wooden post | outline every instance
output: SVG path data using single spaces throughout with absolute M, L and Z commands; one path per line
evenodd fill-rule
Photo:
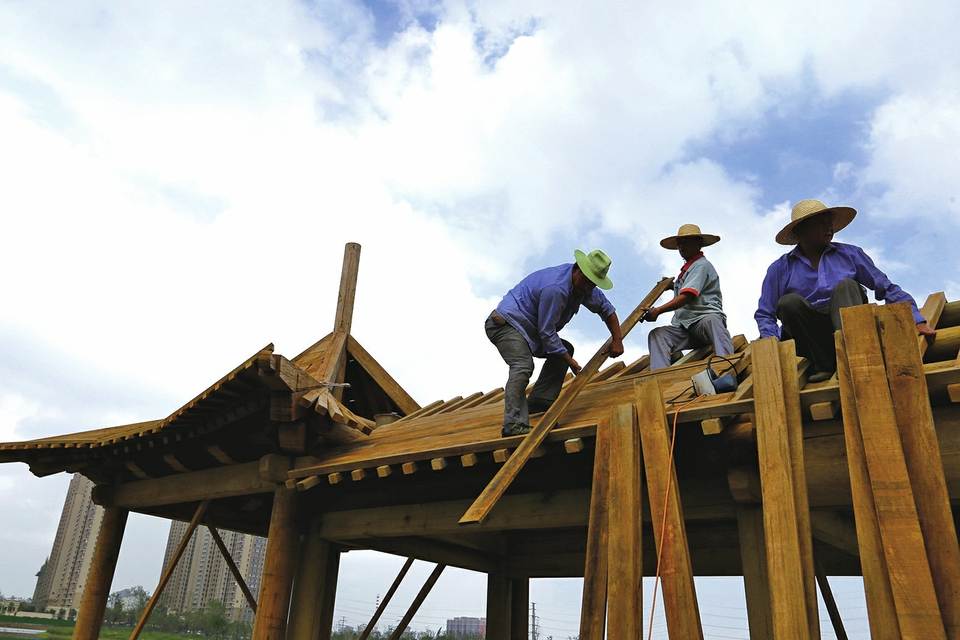
M 764 516 L 764 529 L 774 631 L 774 637 L 814 637 L 807 613 L 807 598 L 797 511 L 793 458 L 789 430 L 793 421 L 788 419 L 779 344 L 776 338 L 764 338 L 753 343 L 755 409 Z
M 483 521 L 518 474 L 529 458 L 546 438 L 556 421 L 598 371 L 607 358 L 612 338 L 608 338 L 600 349 L 582 369 L 575 379 L 561 391 L 560 395 L 524 439 L 513 455 L 501 468 L 460 520 L 460 524 L 479 523 Z M 673 278 L 663 278 L 622 323 L 620 328 L 622 337 L 626 337 L 643 316 L 643 309 L 653 304 L 673 283 Z
M 409 557 L 403 566 L 375 612 L 373 616 L 357 640 L 366 640 L 376 625 L 386 607 L 389 603 L 414 561 L 414 557 Z
M 348 335 L 351 331 L 361 247 L 358 243 L 347 243 L 345 246 L 337 308 L 334 328 L 334 332 L 342 332 Z
M 634 382 L 637 413 L 652 524 L 659 556 L 664 610 L 670 637 L 689 639 L 703 638 L 692 568 L 675 467 L 671 463 L 669 431 L 659 384 L 653 376 Z M 630 637 L 613 633 L 610 637 Z
M 613 427 L 611 418 L 603 418 L 597 426 L 592 484 L 586 549 L 580 629 L 580 638 L 603 638 L 606 618 L 608 551 L 609 511 L 610 441 Z
M 103 515 L 101 527 L 97 540 L 92 562 L 73 634 L 74 640 L 98 640 L 114 575 L 129 511 L 120 507 L 106 507 Z
M 184 552 L 191 538 L 202 519 L 210 503 L 210 500 L 204 500 L 199 505 L 172 558 L 170 563 L 164 572 L 157 587 L 152 595 L 131 635 L 130 640 L 136 640 L 143 630 L 165 587 Z
M 837 331 L 835 337 L 838 367 L 838 378 L 841 401 L 845 443 L 850 478 L 858 544 L 871 636 L 878 640 L 900 640 L 902 636 L 900 631 L 876 508 L 864 451 L 859 415 L 857 409 L 843 334 Z
M 502 573 L 496 572 L 487 573 L 486 612 L 486 635 L 491 638 L 509 638 L 512 626 L 511 620 L 512 606 L 511 580 Z
M 936 433 L 922 361 L 918 350 L 914 347 L 916 331 L 909 303 L 877 306 L 877 317 L 891 394 L 906 465 L 916 504 L 916 509 L 947 637 L 951 640 L 960 640 L 960 551 Z M 946 299 L 940 294 L 940 303 Z
M 770 593 L 763 525 L 763 510 L 761 504 L 752 504 L 738 503 L 737 509 L 740 549 L 750 635 L 751 640 L 774 640 L 770 599 Z
M 286 636 L 287 640 L 316 640 L 319 623 L 320 602 L 325 574 L 325 565 L 329 543 L 319 536 L 321 520 L 319 516 L 311 519 L 306 536 L 301 542 L 298 557 Z
M 510 640 L 528 640 L 529 636 L 529 578 L 512 578 L 510 590 L 511 609 L 510 614 Z
M 883 550 L 886 557 L 900 629 L 905 637 L 935 640 L 946 637 L 918 518 L 915 499 L 908 474 L 876 324 L 875 305 L 861 305 L 840 310 L 848 363 L 860 423 L 870 426 L 861 431 L 867 467 L 876 505 Z
M 608 634 L 611 638 L 630 638 L 639 637 L 641 630 L 642 604 L 642 592 L 640 496 L 640 461 L 639 438 L 634 417 L 634 406 L 627 404 L 618 407 L 613 413 L 611 421 L 609 456 L 609 467 L 610 473 L 608 507 L 609 534 L 607 554 Z
M 297 524 L 297 490 L 283 487 L 275 490 L 263 570 L 263 576 L 259 593 L 259 604 L 253 627 L 252 640 L 285 640 L 286 626 L 292 585 L 297 556 L 298 529 Z
M 341 553 L 340 548 L 324 540 L 323 587 L 319 602 L 318 631 L 316 636 L 317 640 L 330 640 L 332 632 Z
M 427 580 L 401 620 L 393 634 L 390 636 L 389 640 L 399 640 L 408 626 L 412 618 L 416 613 L 439 578 L 446 565 L 442 564 L 438 564 Z M 510 603 L 507 603 L 508 608 Z

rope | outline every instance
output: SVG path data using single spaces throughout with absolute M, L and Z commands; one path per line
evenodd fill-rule
M 658 553 L 652 604 L 648 632 L 648 640 L 652 638 L 654 614 L 656 609 L 657 593 L 660 578 L 664 539 L 667 517 L 667 509 L 672 481 L 672 470 L 678 418 L 682 410 L 707 396 L 702 394 L 684 404 L 675 412 L 674 416 L 668 460 L 667 482 L 662 513 L 662 519 L 659 538 L 660 543 Z

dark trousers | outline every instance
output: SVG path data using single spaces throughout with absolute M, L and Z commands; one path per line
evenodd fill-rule
M 800 295 L 794 294 L 787 294 L 780 298 L 777 305 L 777 316 L 783 325 L 782 340 L 795 339 L 796 353 L 811 360 L 817 371 L 836 371 L 836 358 L 834 332 L 841 329 L 840 309 L 851 306 L 867 303 L 867 297 L 861 285 L 852 279 L 846 279 L 837 284 L 831 296 L 829 304 L 816 308 Z

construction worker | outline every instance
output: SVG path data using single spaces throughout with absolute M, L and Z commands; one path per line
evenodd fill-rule
M 611 262 L 609 257 L 599 249 L 586 254 L 577 249 L 574 253 L 576 262 L 543 269 L 530 274 L 508 292 L 485 322 L 486 334 L 509 367 L 508 379 L 504 389 L 504 412 L 502 436 L 507 437 L 530 432 L 529 414 L 545 411 L 558 397 L 567 369 L 578 375 L 581 367 L 573 357 L 574 347 L 558 336 L 558 331 L 566 325 L 582 305 L 602 318 L 613 338 L 608 354 L 616 358 L 624 352 L 619 322 L 614 307 L 599 289 L 609 290 L 614 286 L 608 275 Z M 533 357 L 546 358 L 540 376 L 527 399 L 526 388 L 534 368 Z
M 847 206 L 827 207 L 817 199 L 801 200 L 793 209 L 790 222 L 775 237 L 779 244 L 797 246 L 776 260 L 767 270 L 755 316 L 761 338 L 772 337 L 795 340 L 797 354 L 809 358 L 813 365 L 813 372 L 807 377 L 810 383 L 829 379 L 836 372 L 836 355 L 833 333 L 841 328 L 840 308 L 868 303 L 864 287 L 873 289 L 877 301 L 910 302 L 919 334 L 932 339 L 936 333 L 920 314 L 915 300 L 887 277 L 860 247 L 832 241 L 834 234 L 847 226 L 856 217 L 856 210 Z
M 647 337 L 651 371 L 671 365 L 671 354 L 682 349 L 712 345 L 717 356 L 731 355 L 734 351 L 731 337 L 726 325 L 726 317 L 723 311 L 719 277 L 714 267 L 704 256 L 701 248 L 714 244 L 720 240 L 719 236 L 702 233 L 699 227 L 693 224 L 683 224 L 676 235 L 665 238 L 659 244 L 666 249 L 677 250 L 685 262 L 674 283 L 674 298 L 663 305 L 647 309 L 643 317 L 645 321 L 653 322 L 664 312 L 675 311 L 670 325 L 653 329 Z

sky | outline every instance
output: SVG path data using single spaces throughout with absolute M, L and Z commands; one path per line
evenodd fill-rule
M 353 334 L 421 404 L 502 386 L 506 369 L 482 332 L 482 320 L 505 292 L 532 269 L 572 261 L 573 250 L 601 248 L 613 258 L 611 300 L 625 317 L 662 276 L 676 274 L 682 262 L 658 243 L 688 222 L 723 238 L 706 253 L 719 271 L 731 333 L 757 338 L 753 316 L 765 267 L 786 250 L 773 240 L 801 198 L 856 207 L 859 216 L 836 239 L 863 246 L 888 275 L 921 301 L 938 290 L 960 299 L 960 258 L 952 243 L 960 230 L 960 4 L 840 1 L 616 3 L 417 0 L 113 3 L 0 0 L 0 273 L 0 441 L 22 440 L 164 417 L 268 343 L 290 358 L 332 329 L 344 243 L 362 244 Z M 53 539 L 69 477 L 36 478 L 18 464 L 0 466 L 0 593 L 27 596 Z M 164 522 L 132 518 L 114 586 L 156 585 L 166 534 Z M 605 339 L 605 327 L 583 312 L 563 331 L 582 353 L 591 355 Z M 578 586 L 554 581 L 532 592 L 560 614 L 579 607 Z M 462 592 L 482 612 L 482 584 L 463 576 L 444 593 Z M 646 353 L 646 325 L 625 340 L 627 363 Z M 574 635 L 558 622 L 554 637 Z M 469 607 L 451 599 L 450 612 Z

